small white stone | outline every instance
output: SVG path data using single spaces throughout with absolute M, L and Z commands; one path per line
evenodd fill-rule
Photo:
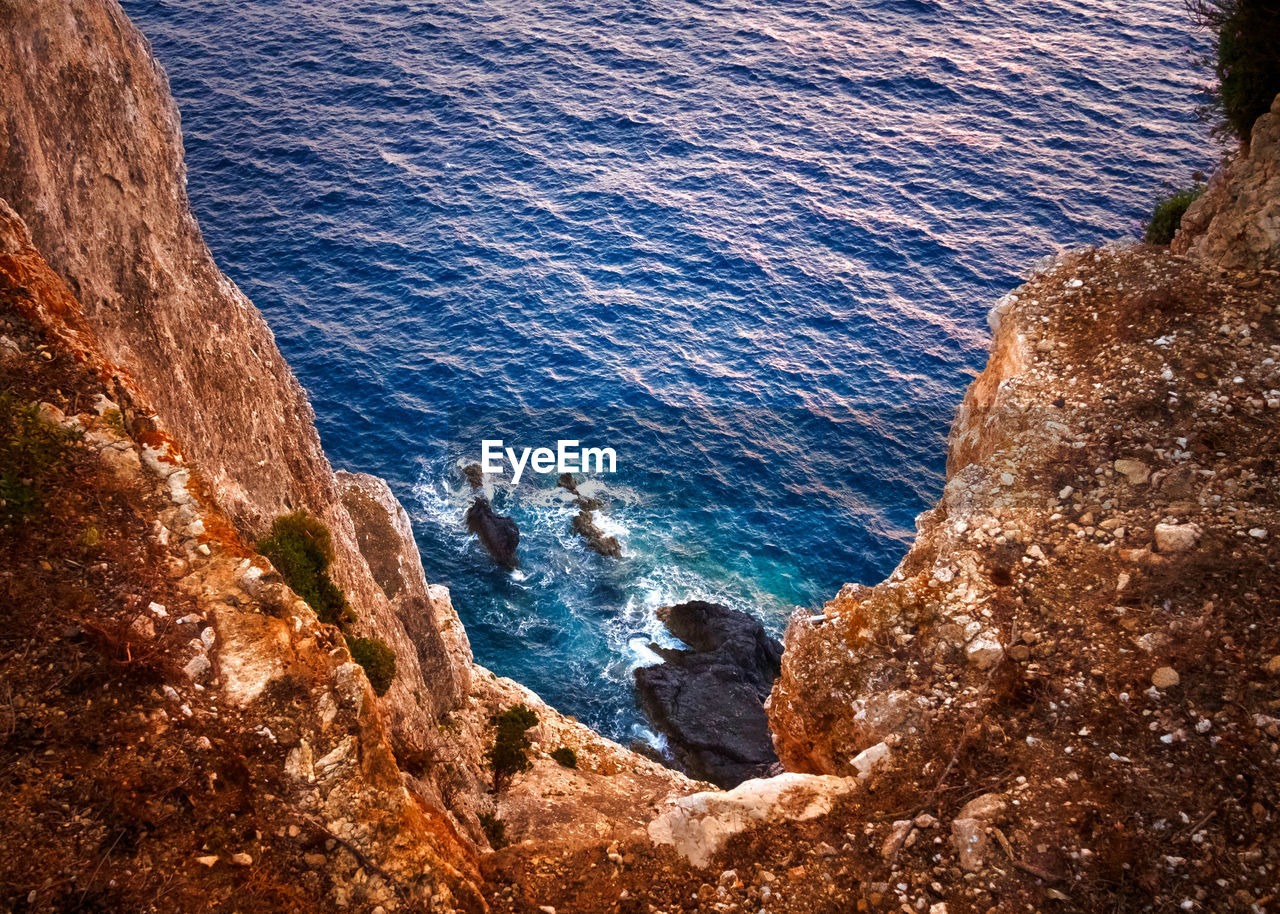
M 192 657 L 183 668 L 187 676 L 193 681 L 197 681 L 203 678 L 211 669 L 211 665 L 207 655 L 202 652 Z
M 999 661 L 1003 655 L 1003 648 L 996 633 L 988 631 L 978 635 L 968 644 L 965 651 L 967 659 L 979 669 L 984 670 L 989 669 Z
M 1249 536 L 1258 539 L 1265 539 L 1269 532 L 1264 528 L 1253 528 L 1249 530 Z
M 872 773 L 874 769 L 890 755 L 890 748 L 886 742 L 880 742 L 861 752 L 850 761 L 856 771 L 858 779 L 865 779 Z
M 1155 542 L 1157 551 L 1161 553 L 1172 553 L 1189 551 L 1197 545 L 1202 532 L 1200 527 L 1192 522 L 1184 525 L 1168 524 L 1157 524 L 1155 528 Z

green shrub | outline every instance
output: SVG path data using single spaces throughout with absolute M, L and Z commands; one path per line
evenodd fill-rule
M 482 828 L 491 847 L 496 851 L 508 845 L 505 835 L 506 822 L 495 815 L 482 812 L 478 817 Z
M 364 669 L 376 695 L 381 696 L 386 693 L 395 677 L 396 667 L 394 650 L 379 638 L 354 638 L 347 635 L 346 643 L 354 661 Z
M 1255 119 L 1269 110 L 1280 89 L 1280 5 L 1274 0 L 1186 0 L 1195 23 L 1212 31 L 1213 54 L 1201 62 L 1216 75 L 1217 85 L 1211 92 L 1211 102 L 1201 110 L 1214 124 L 1215 133 L 1235 135 L 1247 146 Z
M 270 535 L 259 542 L 257 548 L 273 565 L 298 596 L 308 603 L 321 621 L 344 627 L 355 619 L 343 593 L 329 577 L 328 570 L 334 555 L 330 533 L 322 522 L 300 511 L 279 517 L 274 521 Z
M 494 771 L 493 791 L 498 793 L 515 774 L 528 770 L 531 766 L 526 753 L 532 744 L 525 731 L 539 723 L 536 713 L 522 703 L 492 717 L 490 722 L 496 729 L 494 742 L 485 756 Z
M 1144 239 L 1147 243 L 1155 245 L 1168 245 L 1172 240 L 1181 223 L 1182 216 L 1193 202 L 1201 196 L 1205 189 L 1203 184 L 1194 187 L 1172 192 L 1155 204 L 1151 218 L 1145 225 Z
M 122 412 L 118 409 L 109 409 L 102 414 L 102 418 L 109 428 L 113 430 L 118 436 L 125 437 L 127 433 Z
M 574 749 L 567 747 L 560 747 L 551 752 L 551 758 L 565 768 L 576 769 L 577 765 L 577 756 Z
M 0 528 L 27 521 L 37 516 L 43 508 L 45 488 L 72 445 L 79 437 L 78 433 L 43 420 L 35 404 L 25 403 L 6 392 L 0 394 Z

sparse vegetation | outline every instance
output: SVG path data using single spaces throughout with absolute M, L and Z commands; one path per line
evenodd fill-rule
M 365 637 L 355 638 L 347 635 L 346 643 L 354 661 L 363 668 L 376 694 L 380 697 L 386 693 L 394 679 L 396 670 L 395 653 L 382 639 Z
M 121 437 L 125 437 L 127 433 L 123 418 L 122 412 L 118 409 L 108 409 L 101 416 L 109 428 Z
M 1280 5 L 1273 0 L 1187 0 L 1187 6 L 1196 24 L 1211 31 L 1213 38 L 1213 53 L 1202 60 L 1202 64 L 1214 73 L 1218 84 L 1210 89 L 1210 100 L 1201 110 L 1202 116 L 1213 123 L 1214 132 L 1220 135 L 1237 137 L 1246 147 L 1249 143 L 1252 127 L 1257 118 L 1268 111 L 1280 88 Z
M 491 847 L 496 851 L 508 845 L 505 834 L 506 822 L 494 814 L 482 812 L 478 817 L 482 828 Z
M 577 765 L 577 756 L 575 751 L 571 748 L 562 746 L 551 752 L 551 758 L 565 768 L 576 769 Z
M 486 753 L 486 758 L 492 767 L 494 775 L 493 792 L 500 792 L 515 774 L 528 770 L 531 766 L 527 754 L 531 744 L 526 731 L 538 723 L 537 714 L 523 704 L 518 704 L 492 717 L 490 722 L 496 727 L 494 743 Z
M 1191 204 L 1203 194 L 1206 186 L 1198 184 L 1193 187 L 1174 191 L 1156 202 L 1150 220 L 1144 224 L 1144 240 L 1149 244 L 1165 246 L 1172 241 L 1180 225 L 1182 217 Z
M 295 593 L 310 605 L 321 621 L 343 627 L 354 621 L 354 615 L 343 593 L 331 579 L 327 571 L 334 557 L 331 536 L 324 523 L 301 511 L 276 518 L 269 536 L 257 543 L 257 550 L 269 559 Z
M 389 690 L 396 673 L 396 656 L 394 650 L 378 637 L 356 637 L 346 632 L 356 618 L 343 592 L 330 578 L 328 569 L 334 557 L 331 534 L 321 521 L 300 511 L 276 518 L 269 536 L 257 543 L 258 552 L 268 558 L 293 591 L 308 603 L 321 621 L 338 627 L 346 633 L 346 643 L 354 661 L 363 668 L 376 694 L 381 697 Z
M 44 505 L 46 485 L 78 436 L 73 432 L 44 420 L 35 404 L 22 402 L 9 392 L 0 393 L 0 528 L 26 522 L 39 515 Z

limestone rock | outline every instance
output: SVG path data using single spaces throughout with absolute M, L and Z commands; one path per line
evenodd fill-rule
M 996 821 L 1002 816 L 1008 807 L 1007 801 L 1001 794 L 993 793 L 987 793 L 970 800 L 961 810 L 957 818 L 962 819 L 971 819 L 982 823 L 986 825 Z
M 1156 525 L 1154 530 L 1156 551 L 1163 554 L 1187 552 L 1195 548 L 1199 541 L 1203 531 L 1196 523 L 1178 524 L 1161 523 Z
M 987 670 L 994 666 L 1003 656 L 1003 647 L 996 632 L 984 631 L 977 635 L 965 648 L 965 653 L 968 661 L 981 670 Z
M 773 778 L 750 780 L 725 793 L 700 793 L 678 799 L 673 807 L 656 818 L 648 827 L 649 838 L 656 844 L 670 844 L 696 867 L 706 867 L 729 838 L 748 829 L 788 821 L 803 821 L 819 817 L 831 811 L 835 801 L 857 787 L 857 780 L 836 777 L 787 773 Z
M 890 756 L 891 750 L 887 742 L 881 741 L 858 754 L 852 761 L 852 765 L 856 772 L 859 779 L 864 779 L 870 776 L 876 768 Z
M 1115 471 L 1126 478 L 1131 485 L 1144 485 L 1151 480 L 1151 469 L 1142 461 L 1131 459 L 1119 459 L 1113 462 Z
M 984 863 L 987 846 L 986 826 L 976 819 L 958 818 L 952 821 L 952 844 L 958 854 L 961 868 L 969 872 L 975 872 L 981 869 Z
M 1180 677 L 1176 670 L 1171 667 L 1159 667 L 1153 674 L 1152 679 L 1153 686 L 1159 689 L 1167 689 L 1177 686 L 1180 682 Z
M 1227 169 L 1216 174 L 1204 194 L 1187 209 L 1171 248 L 1176 253 L 1189 254 L 1225 269 L 1252 269 L 1280 265 L 1280 99 L 1279 95 L 1269 111 L 1255 122 L 1248 154 L 1237 156 Z
M 222 610 L 216 614 L 214 623 L 219 635 L 218 660 L 223 682 L 223 689 L 229 701 L 239 705 L 247 705 L 259 696 L 271 682 L 283 676 L 294 658 L 286 622 L 277 618 Z

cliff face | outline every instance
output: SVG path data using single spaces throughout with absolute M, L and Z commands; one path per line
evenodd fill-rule
M 39 472 L 35 516 L 0 529 L 6 614 L 0 633 L 0 671 L 6 686 L 6 725 L 0 747 L 6 773 L 5 828 L 0 831 L 0 896 L 8 909 L 204 910 L 252 905 L 258 909 L 421 906 L 480 909 L 478 856 L 442 810 L 406 791 L 383 713 L 361 669 L 352 662 L 338 630 L 324 624 L 237 535 L 199 471 L 165 435 L 124 423 L 121 409 L 149 408 L 137 386 L 104 356 L 73 295 L 40 257 L 18 215 L 0 201 L 0 381 L 7 448 L 53 434 L 64 437 L 52 464 Z M 34 424 L 11 425 L 27 402 L 40 404 Z M 38 744 L 44 763 L 26 764 Z
M 277 348 L 263 317 L 215 265 L 187 203 L 179 118 L 164 73 L 152 58 L 147 44 L 113 0 L 32 4 L 0 1 L 0 92 L 5 99 L 6 130 L 0 140 L 0 193 L 28 224 L 34 243 L 82 304 L 84 320 L 108 360 L 133 379 L 158 422 L 200 467 L 218 503 L 246 539 L 264 534 L 276 516 L 304 508 L 328 525 L 335 548 L 334 577 L 349 596 L 365 627 L 392 644 L 404 645 L 408 628 L 433 631 L 449 620 L 430 617 L 431 603 L 404 605 L 405 619 L 392 609 L 365 561 L 339 486 L 320 445 L 306 397 Z M 424 677 L 418 650 L 400 653 L 397 684 L 389 701 L 402 739 L 420 745 L 436 721 L 426 719 L 412 694 L 432 694 L 431 712 L 446 712 L 465 690 L 467 658 L 450 659 L 435 642 L 423 648 L 432 681 Z M 416 548 L 402 560 L 416 562 Z
M 1280 521 L 1280 369 L 1280 275 L 1275 236 L 1280 158 L 1274 113 L 1260 120 L 1250 158 L 1234 163 L 1184 221 L 1180 246 L 1190 257 L 1138 245 L 1067 253 L 995 306 L 991 360 L 968 391 L 950 436 L 946 485 L 939 505 L 918 517 L 916 542 L 889 579 L 875 586 L 848 585 L 818 614 L 798 611 L 787 627 L 782 674 L 770 699 L 770 718 L 779 755 L 789 770 L 849 775 L 882 758 L 875 796 L 860 796 L 856 813 L 869 821 L 896 809 L 895 822 L 865 830 L 883 858 L 868 874 L 970 873 L 968 884 L 947 889 L 947 900 L 973 906 L 1043 904 L 1046 894 L 1090 911 L 1135 878 L 1132 903 L 1173 909 L 1185 891 L 1196 909 L 1217 910 L 1263 898 L 1280 850 L 1266 836 L 1280 797 L 1241 781 L 1275 777 L 1280 633 L 1267 607 L 1280 593 L 1276 538 Z M 1247 869 L 1232 870 L 1243 848 L 1252 846 Z
M 320 828 L 334 833 L 318 851 L 343 860 L 307 863 L 322 879 L 308 897 L 322 906 L 423 903 L 442 909 L 479 903 L 476 851 L 488 844 L 478 818 L 482 812 L 507 820 L 507 839 L 607 838 L 619 831 L 642 830 L 657 803 L 695 788 L 687 779 L 607 741 L 544 705 L 536 695 L 475 665 L 447 590 L 426 582 L 405 513 L 383 481 L 357 474 L 334 474 L 320 447 L 308 404 L 259 313 L 216 267 L 187 206 L 178 116 L 163 72 L 115 0 L 39 3 L 0 0 L 0 87 L 6 128 L 0 139 L 0 202 L 11 283 L 1 318 L 41 342 L 51 357 L 90 366 L 95 390 L 51 387 L 41 395 L 97 431 L 103 423 L 83 412 L 98 392 L 119 406 L 118 443 L 101 446 L 134 469 L 129 453 L 158 461 L 164 487 L 179 464 L 199 488 L 200 511 L 180 503 L 184 562 L 216 564 L 220 591 L 198 609 L 216 637 L 208 679 L 162 679 L 169 688 L 233 708 L 278 735 L 288 713 L 297 717 L 281 759 L 272 759 L 246 795 L 310 817 L 313 829 L 280 837 L 282 853 L 306 850 Z M 323 628 L 277 577 L 259 594 L 254 569 L 275 574 L 251 546 L 278 515 L 300 508 L 321 519 L 331 531 L 336 555 L 332 573 L 357 612 L 356 633 L 377 635 L 396 651 L 396 675 L 386 696 L 376 699 L 334 630 Z M 521 701 L 539 716 L 530 771 L 495 798 L 485 754 L 494 738 L 491 716 Z M 293 691 L 288 712 L 254 683 L 279 667 Z M 333 696 L 319 686 L 326 677 L 350 694 L 356 716 L 333 725 Z M 134 513 L 170 531 L 163 508 L 142 499 Z M 192 567 L 161 564 L 162 577 L 197 585 Z M 561 746 L 577 750 L 579 767 L 567 770 L 548 759 Z M 245 882 L 251 872 L 232 877 L 213 866 L 190 879 Z M 290 793 L 278 785 L 280 778 L 325 787 Z M 350 773 L 337 802 L 329 788 L 339 770 Z M 249 566 L 224 566 L 222 550 Z
M 1205 193 L 1184 214 L 1180 230 L 1171 247 L 1175 253 L 1190 254 L 1205 262 L 1230 270 L 1275 266 L 1280 260 L 1280 101 L 1279 97 L 1269 113 L 1259 118 L 1252 133 L 1249 154 L 1241 155 L 1214 175 Z

